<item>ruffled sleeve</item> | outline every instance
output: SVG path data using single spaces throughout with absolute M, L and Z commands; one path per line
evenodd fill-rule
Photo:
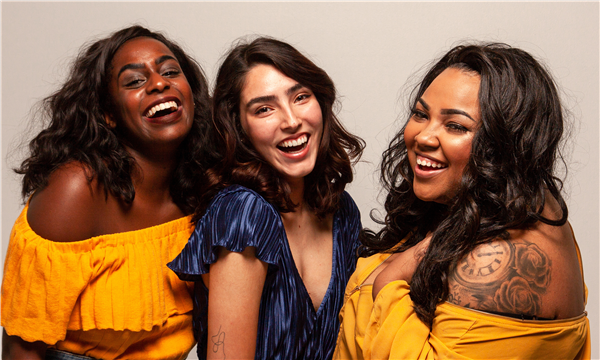
M 82 241 L 65 243 L 49 241 L 36 234 L 28 225 L 26 206 L 13 227 L 5 261 L 2 287 L 1 324 L 9 335 L 16 335 L 29 342 L 42 341 L 50 345 L 65 338 L 67 330 L 111 329 L 115 330 L 150 331 L 154 326 L 161 325 L 173 314 L 181 314 L 191 311 L 193 305 L 187 285 L 172 275 L 165 265 L 182 248 L 193 229 L 190 216 L 157 226 L 136 231 L 101 236 Z
M 218 255 L 218 247 L 223 247 L 232 252 L 242 252 L 245 248 L 250 246 L 256 248 L 256 257 L 263 262 L 277 266 L 282 247 L 280 243 L 284 236 L 284 231 L 280 216 L 273 206 L 255 192 L 241 186 L 235 185 L 223 190 L 213 199 L 205 214 L 198 222 L 195 230 L 183 250 L 168 266 L 183 280 L 196 281 L 201 279 L 201 274 L 209 273 L 209 265 L 217 261 Z

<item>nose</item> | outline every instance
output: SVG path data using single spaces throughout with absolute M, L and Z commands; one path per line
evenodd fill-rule
M 148 80 L 147 92 L 149 93 L 156 92 L 162 92 L 170 87 L 170 83 L 168 79 L 157 73 L 153 73 Z
M 439 141 L 438 134 L 440 130 L 440 125 L 430 121 L 415 135 L 415 141 L 418 146 L 422 148 L 434 148 L 439 146 Z
M 291 108 L 287 107 L 282 109 L 282 122 L 281 126 L 283 130 L 293 132 L 297 130 L 302 124 L 302 120 L 300 116 L 294 112 Z

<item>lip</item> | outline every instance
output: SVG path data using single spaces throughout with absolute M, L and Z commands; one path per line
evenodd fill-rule
M 308 139 L 307 138 L 306 146 L 301 150 L 297 152 L 292 153 L 284 152 L 280 148 L 276 146 L 277 151 L 283 156 L 290 159 L 296 160 L 301 159 L 307 155 L 310 150 L 310 148 L 312 141 L 312 136 L 308 133 L 304 132 L 296 135 L 285 138 L 278 142 L 277 144 L 281 144 L 282 142 L 294 140 L 298 139 L 304 135 L 306 135 Z
M 154 101 L 145 108 L 142 113 L 142 117 L 151 123 L 162 124 L 168 123 L 172 122 L 176 120 L 181 116 L 183 112 L 182 101 L 178 97 L 172 96 L 167 96 L 161 98 Z M 174 101 L 178 105 L 178 109 L 176 111 L 164 116 L 153 118 L 146 117 L 144 114 L 147 114 L 151 108 L 157 105 L 166 102 L 170 101 Z
M 438 160 L 432 157 L 420 154 L 416 154 L 414 168 L 413 170 L 416 177 L 423 179 L 426 179 L 434 177 L 443 172 L 447 170 L 448 167 L 446 163 Z M 418 159 L 423 160 L 427 160 L 445 165 L 441 168 L 423 167 L 417 164 L 416 161 Z
M 426 155 L 421 154 L 419 153 L 415 153 L 416 157 L 415 160 L 420 158 L 422 160 L 429 160 L 436 163 L 443 164 L 446 168 L 447 166 L 447 164 L 443 161 L 441 161 L 433 157 Z

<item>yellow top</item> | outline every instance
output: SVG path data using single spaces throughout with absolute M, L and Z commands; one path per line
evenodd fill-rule
M 367 258 L 360 258 L 346 289 L 345 302 L 340 312 L 341 326 L 333 359 L 589 359 L 591 355 L 590 345 L 589 322 L 585 314 L 573 319 L 545 321 L 521 320 L 482 312 L 462 307 L 446 302 L 441 303 L 437 307 L 431 331 L 416 315 L 409 293 L 410 289 L 408 283 L 400 280 L 391 282 L 382 288 L 374 302 L 372 298 L 372 285 L 362 285 L 371 273 L 388 258 L 391 254 L 377 254 Z
M 152 227 L 134 231 L 100 236 L 81 241 L 65 243 L 49 241 L 36 234 L 27 223 L 27 205 L 13 226 L 4 267 L 4 276 L 2 284 L 1 324 L 9 335 L 16 335 L 29 342 L 41 341 L 58 349 L 102 359 L 184 359 L 195 344 L 192 330 L 193 286 L 181 281 L 165 265 L 182 250 L 193 230 L 190 216 Z

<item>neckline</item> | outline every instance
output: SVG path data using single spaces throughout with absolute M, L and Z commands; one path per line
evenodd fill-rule
M 541 326 L 553 324 L 555 325 L 560 324 L 566 324 L 580 321 L 583 318 L 587 316 L 587 311 L 585 311 L 581 314 L 574 317 L 562 319 L 540 320 L 520 319 L 493 313 L 491 313 L 476 309 L 468 308 L 445 301 L 437 305 L 442 308 L 443 308 L 447 311 L 464 314 L 470 316 L 481 318 L 492 321 L 499 321 L 513 323 L 520 323 L 533 324 Z
M 27 203 L 23 209 L 21 215 L 21 221 L 26 230 L 30 231 L 34 237 L 51 243 L 58 247 L 76 248 L 79 245 L 84 245 L 90 243 L 95 243 L 99 241 L 109 241 L 115 239 L 122 241 L 126 239 L 136 242 L 140 241 L 144 242 L 156 237 L 148 234 L 159 232 L 159 237 L 163 237 L 174 230 L 179 231 L 188 228 L 193 215 L 188 215 L 162 223 L 138 229 L 104 234 L 99 235 L 88 238 L 70 242 L 59 242 L 43 238 L 39 235 L 30 227 L 27 216 L 29 204 Z
M 332 228 L 332 260 L 329 283 L 325 294 L 317 310 L 316 311 L 313 305 L 312 300 L 300 275 L 298 270 L 290 247 L 289 242 L 281 216 L 279 216 L 279 220 L 282 230 L 284 238 L 284 251 L 286 251 L 291 263 L 292 270 L 296 279 L 301 285 L 302 296 L 303 296 L 305 300 L 309 302 L 311 311 L 314 317 L 318 317 L 321 313 L 325 303 L 329 300 L 334 283 L 335 267 L 338 257 L 338 253 L 336 244 L 338 240 L 336 234 L 340 232 L 338 231 L 339 225 L 339 213 L 340 209 L 337 209 L 334 214 Z

